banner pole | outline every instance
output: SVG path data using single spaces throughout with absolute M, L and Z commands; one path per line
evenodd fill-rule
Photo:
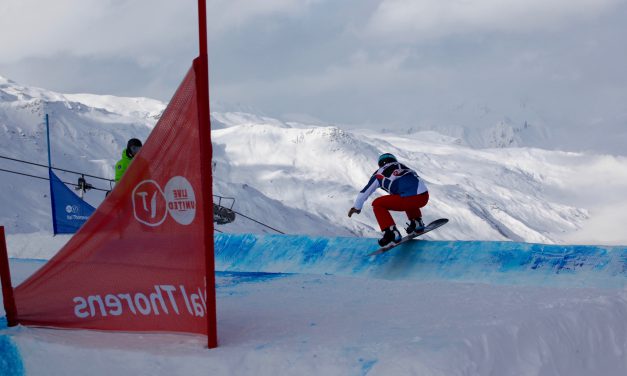
M 199 38 L 199 58 L 194 61 L 196 79 L 199 128 L 201 169 L 201 182 L 204 222 L 206 227 L 203 232 L 205 251 L 205 265 L 207 328 L 207 340 L 208 348 L 214 348 L 218 346 L 217 339 L 217 327 L 215 281 L 214 236 L 212 178 L 212 153 L 209 96 L 207 38 L 206 0 L 198 0 Z
M 198 0 L 199 22 L 199 48 L 200 56 L 208 56 L 207 47 L 207 29 L 206 6 L 206 0 Z
M 50 196 L 52 217 L 53 231 L 53 236 L 57 236 L 58 231 L 56 219 L 56 212 L 54 198 L 53 179 L 52 175 L 51 158 L 50 132 L 49 129 L 49 115 L 45 114 L 46 129 L 47 143 L 48 159 L 49 181 Z
M 9 263 L 8 258 L 8 253 L 6 243 L 4 226 L 0 226 L 0 279 L 2 286 L 3 301 L 7 319 L 7 325 L 10 327 L 15 326 L 18 324 L 16 307 L 14 297 L 12 284 L 11 280 Z
M 48 162 L 48 164 L 49 169 L 51 169 L 51 150 L 50 141 L 49 122 L 49 115 L 47 114 L 45 114 L 46 129 L 47 141 Z

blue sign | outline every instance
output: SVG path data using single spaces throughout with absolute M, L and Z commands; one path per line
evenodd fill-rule
M 54 234 L 74 234 L 84 223 L 96 209 L 79 197 L 58 178 L 51 169 L 49 169 L 53 224 L 53 228 Z

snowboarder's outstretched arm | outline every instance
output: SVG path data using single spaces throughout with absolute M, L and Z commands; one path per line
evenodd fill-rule
M 365 202 L 372 193 L 380 186 L 380 183 L 375 174 L 377 173 L 373 174 L 368 183 L 360 192 L 357 197 L 353 206 L 349 211 L 348 216 L 350 217 L 354 214 L 359 214 Z

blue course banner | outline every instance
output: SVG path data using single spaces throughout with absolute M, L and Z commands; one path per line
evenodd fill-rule
M 50 168 L 49 170 L 51 198 L 52 205 L 53 227 L 54 234 L 73 234 L 81 227 L 96 209 L 79 197 L 58 178 Z

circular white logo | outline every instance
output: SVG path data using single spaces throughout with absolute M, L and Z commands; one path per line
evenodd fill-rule
M 164 189 L 166 198 L 168 211 L 174 220 L 180 224 L 185 225 L 192 223 L 195 217 L 196 209 L 196 203 L 195 194 L 192 185 L 185 177 L 179 176 L 175 176 L 169 180 Z
M 167 216 L 166 201 L 165 196 L 160 187 L 154 180 L 144 180 L 135 187 L 132 193 L 132 199 L 134 214 L 135 218 L 140 222 L 146 225 L 154 227 L 159 225 L 164 222 Z
M 74 205 L 67 205 L 65 208 L 66 212 L 69 214 L 74 213 L 78 213 L 79 209 L 78 206 Z

